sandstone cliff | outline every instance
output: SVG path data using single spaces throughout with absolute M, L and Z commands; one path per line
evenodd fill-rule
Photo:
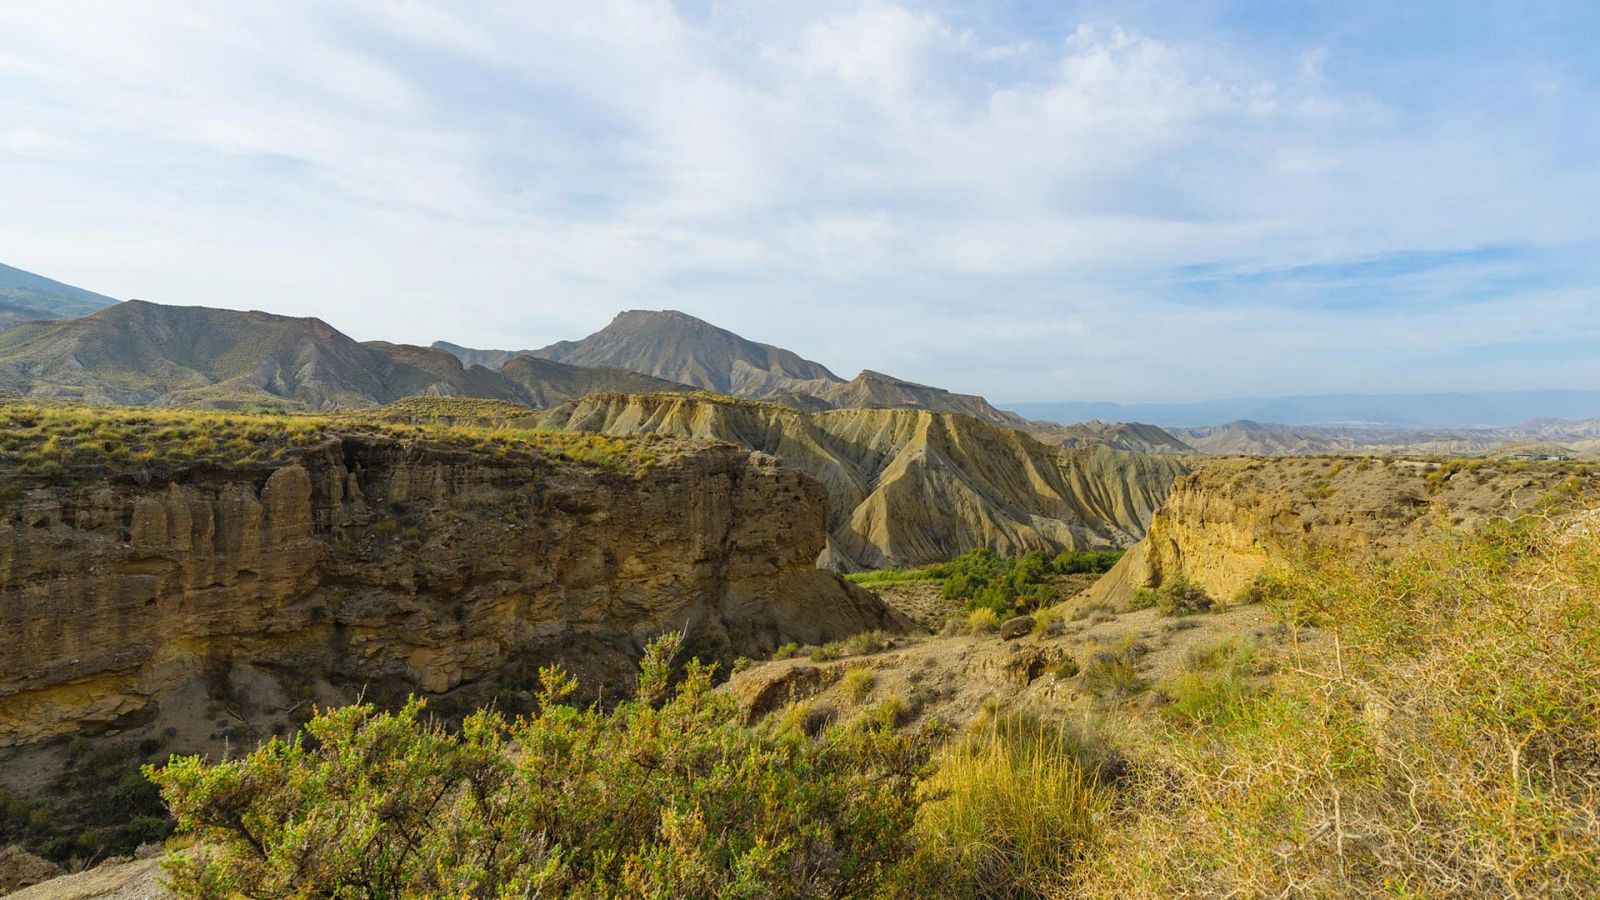
M 1231 601 L 1267 566 L 1312 551 L 1393 550 L 1410 545 L 1441 528 L 1469 528 L 1493 516 L 1529 509 L 1550 493 L 1593 493 L 1600 489 L 1593 467 L 1580 464 L 1469 464 L 1387 459 L 1282 458 L 1263 460 L 1228 459 L 1207 461 L 1178 481 L 1152 521 L 1147 535 L 1079 602 L 1124 606 L 1135 588 L 1159 586 L 1166 578 L 1181 576 L 1193 580 L 1218 600 Z
M 618 435 L 652 434 L 721 440 L 778 456 L 825 484 L 831 500 L 830 546 L 820 563 L 839 569 L 920 564 L 947 559 L 978 546 L 1009 554 L 1031 550 L 1127 546 L 1138 540 L 1173 480 L 1188 467 L 1182 459 L 1126 453 L 1102 445 L 1071 449 L 1048 446 L 1021 432 L 957 414 L 903 409 L 849 409 L 807 414 L 784 406 L 731 400 L 710 395 L 651 395 L 595 394 L 548 411 L 538 420 L 550 428 Z
M 720 657 L 767 652 L 782 641 L 819 642 L 899 621 L 875 597 L 812 567 L 826 537 L 827 494 L 818 482 L 765 456 L 726 446 L 682 446 L 639 471 L 622 472 L 545 457 L 528 459 L 467 445 L 351 428 L 289 458 L 238 467 L 205 465 L 153 475 L 148 471 L 52 480 L 11 468 L 0 493 L 0 685 L 0 748 L 90 728 L 148 721 L 165 705 L 205 703 L 242 686 L 263 702 L 266 728 L 298 697 L 332 701 L 331 688 L 385 683 L 398 691 L 442 692 L 547 658 L 618 668 L 649 638 L 667 629 L 685 628 L 696 650 Z

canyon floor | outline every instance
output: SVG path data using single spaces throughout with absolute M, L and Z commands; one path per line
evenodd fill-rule
M 1116 718 L 1158 708 L 1166 702 L 1161 689 L 1200 657 L 1221 647 L 1246 648 L 1262 661 L 1257 674 L 1264 681 L 1276 667 L 1321 650 L 1322 641 L 1315 629 L 1290 630 L 1261 604 L 1243 604 L 1189 616 L 1165 616 L 1153 608 L 1119 612 L 1084 603 L 1085 593 L 1075 594 L 1046 615 L 1059 618 L 1055 625 L 1008 639 L 998 631 L 978 634 L 929 633 L 957 607 L 941 597 L 936 582 L 883 587 L 877 591 L 887 603 L 922 625 L 916 633 L 886 638 L 882 650 L 831 660 L 812 660 L 804 647 L 797 657 L 758 662 L 732 676 L 725 689 L 734 693 L 751 720 L 773 712 L 801 715 L 817 726 L 866 712 L 882 702 L 894 704 L 901 727 L 914 728 L 934 717 L 948 726 L 964 727 L 985 714 L 1020 712 L 1046 717 Z M 1102 667 L 1113 660 L 1116 671 L 1110 682 L 1094 670 L 1097 657 Z

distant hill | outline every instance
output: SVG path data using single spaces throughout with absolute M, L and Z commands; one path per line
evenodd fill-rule
M 1279 424 L 1263 424 L 1248 420 L 1240 420 L 1217 426 L 1173 430 L 1174 434 L 1200 452 L 1211 455 L 1278 456 L 1341 452 L 1357 452 L 1360 443 L 1346 434 L 1318 433 L 1310 429 L 1302 430 Z
M 1047 445 L 1022 432 L 959 414 L 910 409 L 840 409 L 808 414 L 781 406 L 698 393 L 690 395 L 593 394 L 536 415 L 545 428 L 620 435 L 652 434 L 721 440 L 772 454 L 821 481 L 831 495 L 830 541 L 821 563 L 837 570 L 920 564 L 947 559 L 977 546 L 1011 554 L 1034 550 L 1126 546 L 1139 538 L 1177 477 L 1189 470 L 1188 459 L 1124 452 L 1100 445 L 1071 448 Z
M 9 266 L 0 264 L 0 331 L 24 321 L 76 317 L 89 314 L 117 303 L 115 299 Z
M 607 327 L 579 341 L 562 341 L 533 352 L 534 356 L 575 365 L 617 367 L 722 394 L 759 399 L 786 392 L 815 393 L 818 384 L 835 384 L 843 381 L 825 367 L 779 347 L 753 342 L 692 316 L 676 311 L 631 310 L 620 313 Z
M 1020 416 L 997 409 L 980 396 L 955 393 L 942 389 L 907 381 L 869 370 L 865 370 L 852 380 L 818 390 L 815 396 L 836 408 L 869 409 L 913 409 L 966 414 L 992 423 L 1021 428 L 1028 424 Z
M 679 311 L 624 311 L 602 330 L 578 341 L 562 341 L 537 350 L 517 351 L 473 349 L 441 341 L 432 346 L 449 352 L 465 363 L 500 368 L 519 358 L 533 357 L 588 367 L 614 367 L 729 396 L 782 403 L 807 412 L 825 409 L 915 409 L 971 415 L 1000 426 L 1023 428 L 1029 423 L 1020 416 L 998 409 L 980 396 L 955 393 L 868 370 L 847 382 L 822 365 L 785 349 L 753 341 Z
M 1037 420 L 1030 423 L 1027 428 L 1030 434 L 1047 443 L 1068 447 L 1078 447 L 1102 444 L 1119 449 L 1152 454 L 1193 454 L 1197 450 L 1170 433 L 1156 426 L 1141 423 L 1103 422 L 1096 420 L 1066 425 Z
M 606 366 L 591 367 L 571 365 L 539 358 L 522 356 L 508 360 L 498 368 L 498 375 L 517 389 L 523 402 L 539 408 L 554 406 L 596 392 L 658 393 L 693 391 L 692 387 L 619 368 Z
M 359 343 L 318 319 L 129 301 L 78 319 L 25 322 L 0 334 L 0 390 L 26 396 L 72 398 L 101 403 L 200 406 L 231 408 L 258 406 L 320 410 L 378 405 L 409 396 L 454 396 L 504 400 L 532 406 L 550 406 L 599 390 L 670 391 L 690 388 L 622 370 L 578 367 L 542 360 L 514 359 L 499 371 L 467 365 L 443 350 L 381 342 Z
M 1600 419 L 1577 421 L 1542 419 L 1516 425 L 1486 428 L 1426 429 L 1325 426 L 1291 426 L 1258 423 L 1246 420 L 1217 426 L 1172 429 L 1175 435 L 1204 454 L 1223 456 L 1280 456 L 1326 454 L 1352 454 L 1466 457 L 1549 456 L 1591 459 L 1600 455 Z
M 465 347 L 444 341 L 435 341 L 430 346 L 435 349 L 443 350 L 460 359 L 465 366 L 478 365 L 493 369 L 499 368 L 510 359 L 537 355 L 535 350 L 482 350 Z
M 1437 429 L 1511 426 L 1534 418 L 1583 419 L 1600 417 L 1600 390 L 1533 390 L 1494 392 L 1360 395 L 1342 394 L 1227 399 L 1189 403 L 1146 403 L 1125 405 L 1099 402 L 1013 403 L 1000 404 L 1029 418 L 1062 423 L 1096 419 L 1149 422 L 1166 428 L 1216 426 L 1242 420 L 1297 426 L 1310 425 L 1375 426 Z

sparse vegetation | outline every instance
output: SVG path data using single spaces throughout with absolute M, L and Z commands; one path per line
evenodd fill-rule
M 1108 805 L 1110 794 L 1098 780 L 1099 765 L 1092 744 L 1072 729 L 1022 716 L 1005 716 L 978 723 L 974 734 L 955 742 L 938 757 L 938 769 L 923 792 L 927 800 L 917 816 L 918 851 L 901 869 L 897 885 L 901 896 L 1048 898 L 1058 893 L 1077 862 L 1093 845 L 1096 822 Z
M 1130 634 L 1104 649 L 1094 652 L 1081 669 L 1084 689 L 1103 700 L 1116 701 L 1126 699 L 1144 691 L 1148 685 L 1137 672 L 1136 665 L 1140 649 L 1135 639 Z
M 1264 685 L 1251 684 L 1249 655 L 1236 649 L 1195 656 L 1189 683 L 1174 686 L 1167 727 L 1150 742 L 1149 760 L 1073 881 L 1073 892 L 1093 896 L 1237 895 L 1404 896 L 1594 896 L 1600 884 L 1600 694 L 1600 532 L 1536 514 L 1493 524 L 1477 536 L 1443 535 L 1393 561 L 1375 557 L 1320 558 L 1275 573 L 1272 605 L 1287 622 L 1315 622 L 1323 636 L 1292 654 Z
M 1180 576 L 1166 578 L 1155 592 L 1155 606 L 1162 615 L 1171 616 L 1193 615 L 1210 611 L 1215 605 L 1214 601 L 1204 589 L 1190 579 Z
M 1185 660 L 1184 670 L 1169 682 L 1161 685 L 1160 690 L 1170 703 L 1162 711 L 1169 718 L 1195 726 L 1220 727 L 1231 724 L 1244 714 L 1248 702 L 1260 688 L 1254 679 L 1265 671 L 1253 646 L 1235 641 L 1226 641 L 1190 651 Z
M 108 854 L 130 854 L 142 843 L 161 841 L 170 834 L 173 824 L 155 786 L 141 774 L 140 764 L 156 755 L 165 743 L 161 738 L 148 739 L 134 746 L 103 745 L 98 747 L 80 736 L 68 741 L 62 756 L 63 764 L 43 798 L 28 799 L 0 790 L 0 846 L 15 843 L 24 845 L 40 855 L 60 863 L 88 862 Z
M 615 471 L 632 471 L 659 462 L 664 441 L 651 435 L 627 438 L 499 426 L 418 424 L 388 419 L 376 412 L 357 412 L 340 416 L 246 413 L 125 407 L 95 407 L 36 402 L 0 401 L 0 468 L 18 476 L 51 480 L 119 473 L 157 473 L 201 465 L 256 465 L 292 458 L 339 435 L 364 433 L 399 439 L 427 441 L 532 464 L 558 459 Z M 432 401 L 414 397 L 413 405 Z
M 1033 634 L 1037 636 L 1044 636 L 1059 630 L 1066 618 L 1058 608 L 1050 608 L 1041 610 L 1035 613 L 1034 620 Z
M 858 585 L 869 587 L 881 585 L 922 583 L 940 581 L 944 576 L 940 565 L 912 568 L 902 568 L 890 567 L 862 572 L 848 573 L 842 577 Z
M 882 651 L 888 644 L 888 635 L 881 631 L 873 630 L 855 634 L 842 640 L 830 642 L 814 649 L 809 653 L 809 658 L 818 662 L 830 661 L 852 656 L 866 655 Z
M 965 626 L 966 632 L 972 634 L 987 634 L 997 632 L 1002 621 L 994 609 L 983 607 L 970 612 L 966 619 Z
M 871 670 L 864 667 L 856 666 L 847 670 L 841 680 L 841 687 L 846 696 L 854 703 L 861 703 L 871 693 L 876 681 L 875 676 Z

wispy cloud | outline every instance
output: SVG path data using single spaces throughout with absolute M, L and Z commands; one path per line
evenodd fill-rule
M 307 2 L 174 5 L 60 0 L 0 5 L 0 259 L 117 295 L 318 315 L 359 337 L 519 346 L 587 333 L 621 307 L 674 306 L 815 356 L 842 370 L 867 366 L 1004 399 L 1175 399 L 1229 393 L 1600 385 L 1600 361 L 1573 343 L 1600 330 L 1600 152 L 1600 63 L 1582 47 L 1599 20 L 1577 3 L 1474 13 L 1440 5 L 1438 30 L 1417 29 L 1418 8 L 1358 3 L 1323 21 L 1205 2 L 1155 20 L 1143 5 L 835 3 L 790 4 Z

